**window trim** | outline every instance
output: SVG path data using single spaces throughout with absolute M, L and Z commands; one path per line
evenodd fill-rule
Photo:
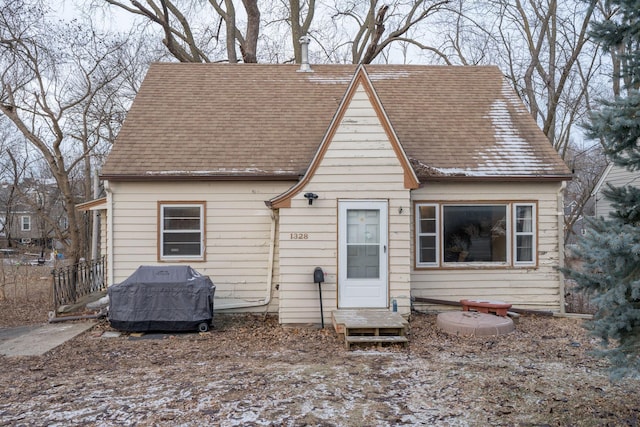
M 415 217 L 413 222 L 414 226 L 413 236 L 414 248 L 413 252 L 414 260 L 414 269 L 418 270 L 425 269 L 471 269 L 488 268 L 492 269 L 511 268 L 530 268 L 538 266 L 538 244 L 539 240 L 538 217 L 538 202 L 534 201 L 493 200 L 473 201 L 460 200 L 444 201 L 421 200 L 414 202 L 413 213 Z M 505 206 L 508 225 L 506 240 L 506 262 L 444 262 L 443 240 L 444 226 L 443 211 L 444 206 Z M 518 206 L 532 206 L 533 261 L 517 261 L 516 242 L 516 210 Z M 420 237 L 426 234 L 420 233 L 420 206 L 436 206 L 436 262 L 420 262 Z
M 158 262 L 193 262 L 206 261 L 206 201 L 157 201 L 157 258 Z M 176 256 L 168 255 L 164 255 L 164 236 L 165 232 L 164 227 L 164 207 L 198 207 L 200 210 L 200 255 L 180 255 Z
M 20 221 L 20 227 L 21 231 L 25 231 L 27 232 L 32 230 L 31 217 L 30 215 L 22 215 Z M 28 227 L 25 227 L 25 219 L 29 220 L 28 221 Z
M 440 228 L 440 204 L 436 203 L 420 203 L 416 205 L 414 212 L 416 212 L 415 217 L 415 240 L 416 244 L 415 257 L 415 263 L 421 267 L 439 267 L 440 263 L 440 246 L 439 242 L 441 233 Z M 423 237 L 434 236 L 436 241 L 435 256 L 435 262 L 420 262 L 420 244 L 419 246 L 420 238 Z M 421 217 L 418 213 L 421 206 L 431 207 L 435 207 L 435 225 L 436 233 L 421 233 Z
M 538 252 L 537 248 L 538 240 L 538 227 L 537 222 L 538 213 L 536 204 L 531 202 L 514 202 L 512 205 L 512 218 L 513 216 L 512 225 L 512 248 L 513 266 L 535 266 L 538 262 Z M 519 261 L 517 258 L 517 239 L 518 235 L 532 235 L 532 261 Z M 531 227 L 531 232 L 518 232 L 516 224 L 517 220 L 517 208 L 521 206 L 526 206 L 531 207 L 532 222 Z

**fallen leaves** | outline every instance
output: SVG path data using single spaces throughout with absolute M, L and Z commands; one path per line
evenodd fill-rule
M 68 422 L 93 424 L 194 425 L 214 424 L 224 426 L 259 425 L 339 425 L 343 426 L 416 424 L 455 425 L 632 425 L 640 416 L 639 380 L 611 384 L 608 380 L 605 362 L 590 355 L 595 342 L 587 335 L 579 320 L 522 316 L 515 332 L 503 336 L 483 338 L 451 336 L 436 329 L 434 315 L 417 313 L 412 316 L 409 347 L 364 348 L 350 352 L 343 349 L 343 341 L 331 328 L 321 329 L 280 327 L 276 316 L 216 315 L 213 330 L 207 333 L 169 334 L 151 339 L 132 339 L 131 333 L 106 339 L 99 332 L 112 331 L 107 321 L 41 357 L 1 358 L 0 423 L 64 424 Z

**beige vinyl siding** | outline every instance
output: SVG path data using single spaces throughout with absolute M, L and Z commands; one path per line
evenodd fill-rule
M 610 212 L 613 210 L 609 201 L 604 197 L 603 190 L 607 188 L 606 182 L 616 187 L 619 187 L 629 185 L 640 186 L 640 171 L 631 172 L 625 168 L 618 166 L 614 164 L 607 168 L 607 174 L 602 184 L 599 188 L 596 194 L 596 217 L 602 217 L 607 218 Z
M 389 219 L 389 298 L 398 300 L 399 310 L 402 314 L 409 314 L 410 242 L 410 192 L 404 188 L 404 171 L 382 126 L 364 90 L 360 87 L 356 92 L 326 152 L 314 174 L 304 189 L 292 199 L 290 208 L 280 209 L 280 323 L 297 324 L 320 323 L 320 309 L 318 285 L 313 282 L 313 272 L 316 266 L 323 267 L 326 282 L 322 284 L 322 289 L 325 323 L 330 323 L 331 311 L 337 308 L 338 212 L 338 200 L 388 200 Z M 319 195 L 311 207 L 303 195 L 308 191 Z M 292 233 L 301 233 L 309 238 L 292 239 Z
M 412 193 L 413 201 L 421 201 L 489 202 L 494 201 L 507 202 L 536 202 L 538 212 L 537 223 L 538 230 L 537 241 L 538 264 L 536 267 L 466 268 L 434 268 L 414 269 L 411 276 L 412 296 L 454 301 L 477 298 L 506 301 L 520 308 L 560 311 L 562 300 L 560 293 L 561 287 L 561 277 L 557 270 L 560 260 L 558 224 L 558 212 L 562 212 L 562 207 L 558 205 L 558 197 L 559 183 L 546 183 L 534 184 L 513 182 L 515 183 L 428 183 Z M 423 304 L 416 304 L 420 308 L 433 308 L 441 310 L 442 306 L 430 306 Z M 416 244 L 413 236 L 411 244 Z M 415 256 L 412 249 L 412 261 Z
M 205 242 L 205 261 L 184 261 L 201 273 L 210 276 L 216 286 L 215 305 L 219 310 L 229 304 L 263 300 L 266 296 L 266 288 L 269 265 L 270 238 L 272 223 L 271 216 L 273 212 L 265 206 L 265 201 L 289 188 L 292 183 L 228 182 L 126 183 L 109 183 L 112 191 L 113 229 L 113 280 L 109 283 L 118 283 L 126 278 L 140 265 L 158 265 L 158 202 L 205 202 Z M 278 281 L 272 280 L 272 299 L 268 310 L 277 311 L 278 301 L 276 287 Z M 277 246 L 273 276 L 277 279 L 278 271 Z

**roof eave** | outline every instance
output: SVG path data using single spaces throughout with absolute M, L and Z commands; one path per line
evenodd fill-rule
M 421 184 L 425 184 L 427 182 L 437 182 L 441 181 L 454 182 L 559 182 L 572 180 L 572 175 L 568 174 L 560 174 L 556 175 L 541 175 L 537 176 L 533 175 L 515 175 L 511 176 L 507 175 L 493 176 L 479 176 L 457 175 L 446 175 L 421 177 Z
M 115 182 L 146 182 L 189 181 L 296 181 L 301 177 L 297 174 L 253 174 L 249 175 L 245 174 L 211 175 L 183 174 L 185 175 L 157 174 L 147 174 L 143 175 L 131 174 L 104 174 L 100 175 L 100 179 Z
M 86 211 L 99 210 L 106 209 L 106 205 L 107 201 L 106 197 L 96 199 L 92 200 L 82 203 L 75 205 L 76 210 L 82 211 Z

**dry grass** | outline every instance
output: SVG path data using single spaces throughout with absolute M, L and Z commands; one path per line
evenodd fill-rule
M 580 292 L 575 289 L 577 285 L 575 281 L 568 278 L 565 282 L 565 297 L 566 311 L 570 313 L 593 314 L 597 311 L 596 306 L 592 304 L 590 299 L 584 292 Z
M 130 333 L 107 339 L 102 333 L 115 331 L 103 320 L 90 331 L 39 357 L 0 358 L 0 425 L 31 425 L 252 426 L 386 426 L 409 425 L 462 426 L 475 425 L 526 426 L 610 426 L 639 425 L 640 415 L 639 379 L 609 383 L 606 362 L 589 355 L 596 343 L 587 335 L 580 320 L 522 316 L 515 332 L 503 336 L 477 338 L 448 335 L 437 328 L 435 314 L 412 315 L 409 347 L 364 348 L 346 352 L 341 338 L 331 329 L 282 328 L 275 317 L 216 315 L 213 331 L 200 334 L 160 334 L 138 337 Z
M 577 291 L 577 283 L 572 279 L 565 279 L 565 309 L 569 313 L 594 314 L 597 309 L 595 305 L 591 303 L 589 296 L 583 292 Z M 566 268 L 579 269 L 583 266 L 580 260 L 572 257 L 567 257 L 565 260 Z
M 4 259 L 0 263 L 0 327 L 6 327 L 47 322 L 48 313 L 51 309 L 51 288 L 52 284 L 51 267 L 45 266 L 33 266 L 26 263 L 21 263 L 16 259 Z

